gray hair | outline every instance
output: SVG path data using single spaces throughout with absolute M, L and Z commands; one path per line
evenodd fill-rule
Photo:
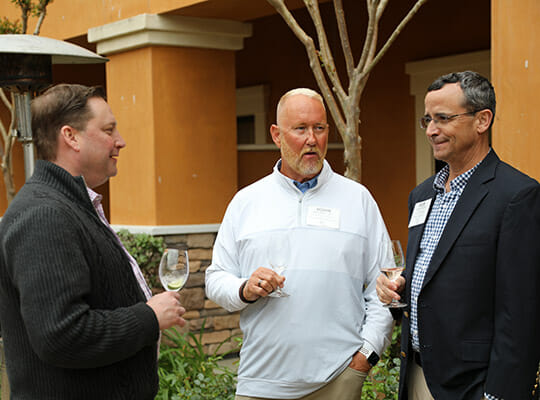
M 464 106 L 470 111 L 478 111 L 488 109 L 492 112 L 493 116 L 490 127 L 493 123 L 496 109 L 496 99 L 494 89 L 489 80 L 476 72 L 470 71 L 464 71 L 447 74 L 436 79 L 427 89 L 428 92 L 438 90 L 447 84 L 459 83 L 464 95 L 465 101 Z

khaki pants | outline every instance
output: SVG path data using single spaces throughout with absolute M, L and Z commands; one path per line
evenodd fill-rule
M 411 400 L 433 400 L 431 393 L 428 388 L 422 368 L 413 360 L 409 360 L 408 365 L 407 377 L 408 399 Z
M 299 399 L 300 400 L 357 400 L 361 398 L 362 388 L 364 382 L 368 374 L 349 368 L 348 368 L 335 379 L 326 385 L 314 392 Z M 262 398 L 236 395 L 235 400 L 265 400 Z
M 410 400 L 432 400 L 434 399 L 430 392 L 424 375 L 423 370 L 418 364 L 411 359 L 408 364 L 407 378 L 408 398 Z M 481 400 L 485 400 L 483 394 Z

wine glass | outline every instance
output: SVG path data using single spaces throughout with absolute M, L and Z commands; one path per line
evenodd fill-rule
M 287 263 L 289 262 L 290 252 L 289 236 L 285 233 L 279 234 L 275 233 L 270 235 L 266 250 L 267 252 L 267 260 L 270 268 L 280 275 L 287 269 Z M 278 286 L 273 292 L 269 294 L 269 297 L 287 297 L 290 295 Z
M 162 286 L 168 291 L 180 291 L 184 286 L 187 281 L 189 274 L 189 265 L 188 252 L 170 248 L 165 250 L 161 259 L 159 267 L 159 276 Z
M 404 257 L 401 245 L 399 240 L 392 240 L 387 242 L 383 255 L 381 271 L 387 276 L 390 281 L 394 282 L 401 274 L 405 267 Z M 395 299 L 392 299 L 391 303 L 384 305 L 384 307 L 395 308 L 401 308 L 408 305 Z

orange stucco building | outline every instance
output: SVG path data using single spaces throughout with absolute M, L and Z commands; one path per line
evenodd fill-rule
M 104 85 L 127 146 L 119 156 L 119 175 L 99 190 L 107 196 L 111 223 L 160 234 L 215 231 L 233 194 L 240 188 L 269 173 L 279 154 L 267 134 L 279 96 L 292 87 L 306 86 L 317 89 L 304 48 L 266 0 L 55 0 L 50 6 L 40 35 L 73 42 L 110 58 L 106 65 L 54 66 L 53 81 Z M 361 100 L 361 131 L 363 147 L 363 182 L 378 201 L 392 236 L 407 241 L 407 195 L 414 186 L 433 172 L 435 162 L 416 120 L 423 112 L 424 89 L 437 76 L 454 70 L 473 69 L 491 76 L 498 96 L 498 109 L 493 135 L 494 147 L 501 157 L 536 178 L 540 178 L 538 116 L 539 100 L 535 93 L 540 86 L 540 26 L 540 2 L 533 0 L 514 2 L 507 0 L 456 0 L 451 3 L 431 0 L 420 10 L 374 70 Z M 353 50 L 358 54 L 365 32 L 365 1 L 344 0 Z M 383 43 L 415 1 L 408 0 L 389 3 L 381 22 L 379 43 Z M 338 60 L 341 50 L 331 1 L 320 4 L 330 41 Z M 343 172 L 342 143 L 333 128 L 328 158 L 334 169 Z M 289 1 L 299 21 L 308 32 L 314 31 L 302 1 Z M 16 19 L 20 12 L 8 1 L 0 3 L 0 15 Z M 23 183 L 22 153 L 18 145 L 15 154 L 17 186 Z M 239 141 L 236 130 L 247 126 L 248 134 Z M 6 208 L 4 194 L 0 198 L 0 215 Z

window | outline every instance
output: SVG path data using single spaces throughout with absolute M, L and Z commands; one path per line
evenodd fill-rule
M 237 142 L 239 150 L 276 149 L 274 144 L 266 142 L 269 134 L 269 126 L 267 126 L 267 117 L 269 90 L 267 85 L 257 85 L 236 89 L 236 96 L 237 132 Z

